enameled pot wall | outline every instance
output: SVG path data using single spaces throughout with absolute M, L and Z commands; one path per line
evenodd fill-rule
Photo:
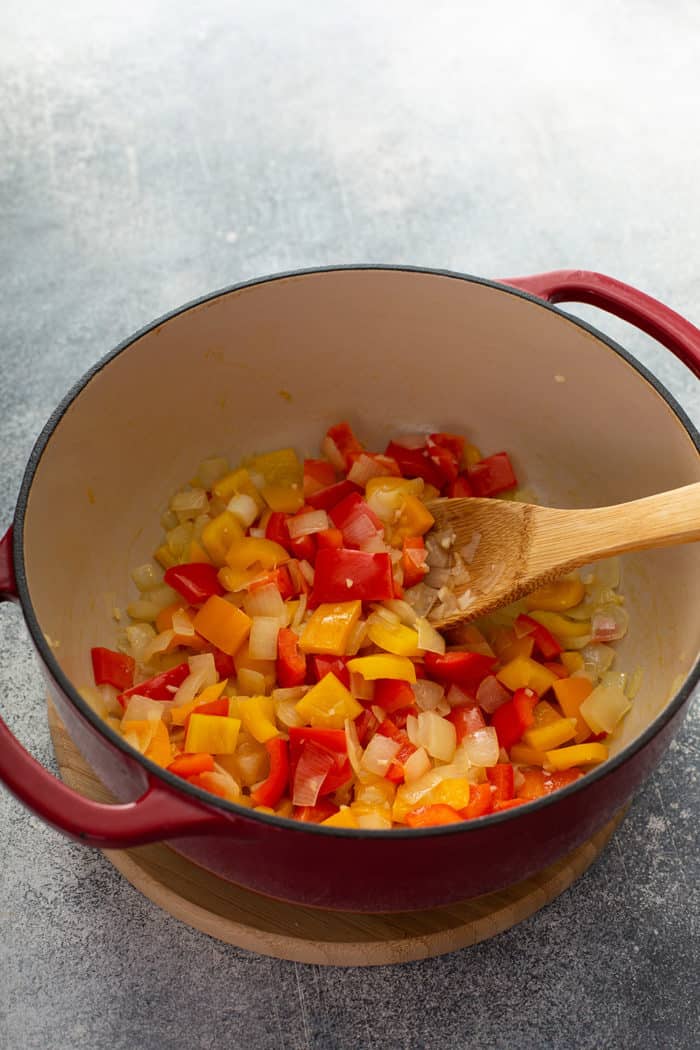
M 700 331 L 664 306 L 607 277 L 571 271 L 515 281 L 533 295 L 483 280 L 430 271 L 368 267 L 289 274 L 229 289 L 178 311 L 125 342 L 80 383 L 47 424 L 28 465 L 15 517 L 13 542 L 0 542 L 0 596 L 18 596 L 59 712 L 80 750 L 123 804 L 110 808 L 86 801 L 42 770 L 0 722 L 0 778 L 28 805 L 59 829 L 89 844 L 118 847 L 162 839 L 220 875 L 264 893 L 313 905 L 373 911 L 424 907 L 478 894 L 509 884 L 553 861 L 595 832 L 621 807 L 653 768 L 679 726 L 698 675 L 700 548 L 692 546 L 624 557 L 624 590 L 631 616 L 630 633 L 620 647 L 620 668 L 644 667 L 644 683 L 606 764 L 575 785 L 525 808 L 446 828 L 384 833 L 321 828 L 257 814 L 214 799 L 152 765 L 129 749 L 81 700 L 75 689 L 91 683 L 90 646 L 115 644 L 113 609 L 130 601 L 129 568 L 149 558 L 159 536 L 159 517 L 170 495 L 208 454 L 223 453 L 233 461 L 243 454 L 291 444 L 306 455 L 317 454 L 320 436 L 331 422 L 347 418 L 370 445 L 380 446 L 393 433 L 417 428 L 465 431 L 486 453 L 509 449 L 521 480 L 549 506 L 582 507 L 625 501 L 700 480 L 697 433 L 658 383 L 604 336 L 543 302 L 544 298 L 593 302 L 636 323 L 666 344 L 699 374 Z

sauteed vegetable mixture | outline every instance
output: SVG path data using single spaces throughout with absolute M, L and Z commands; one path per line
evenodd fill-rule
M 479 536 L 457 551 L 452 535 L 435 533 L 427 503 L 439 495 L 517 498 L 515 471 L 506 451 L 486 456 L 458 434 L 400 435 L 381 453 L 367 451 L 346 422 L 330 428 L 322 443 L 322 458 L 300 460 L 290 448 L 252 456 L 232 470 L 224 458 L 201 462 L 195 478 L 174 494 L 162 519 L 164 535 L 152 562 L 132 570 L 140 597 L 127 608 L 131 622 L 111 649 L 92 649 L 95 686 L 84 694 L 131 746 L 160 766 L 219 797 L 260 811 L 341 828 L 423 827 L 468 820 L 519 806 L 571 783 L 608 756 L 607 739 L 630 708 L 638 679 L 612 670 L 615 642 L 626 634 L 627 622 L 616 559 L 567 577 L 478 622 L 438 634 L 429 618 L 458 608 Z

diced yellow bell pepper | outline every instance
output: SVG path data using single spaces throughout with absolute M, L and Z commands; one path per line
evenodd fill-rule
M 575 743 L 582 743 L 590 734 L 590 729 L 581 715 L 580 710 L 581 705 L 592 691 L 593 687 L 589 679 L 582 677 L 578 678 L 568 677 L 570 678 L 558 679 L 553 685 L 553 690 L 557 700 L 565 716 L 576 720 L 576 730 Z
M 580 744 L 548 751 L 546 753 L 548 765 L 555 770 L 561 770 L 579 766 L 597 764 L 606 760 L 608 756 L 608 748 L 600 742 L 585 744 Z
M 251 624 L 250 617 L 220 596 L 214 594 L 203 605 L 194 618 L 194 629 L 207 640 L 227 654 L 232 655 L 238 650 L 249 635 Z
M 433 500 L 437 499 L 440 495 L 440 490 L 428 483 L 425 483 L 424 489 L 422 495 L 423 502 L 428 503 Z
M 164 768 L 168 766 L 172 760 L 172 747 L 168 730 L 163 721 L 161 720 L 156 723 L 154 735 L 148 747 L 144 753 L 146 758 L 150 759 L 158 765 Z
M 425 484 L 422 478 L 410 479 L 397 478 L 393 476 L 371 478 L 367 483 L 365 491 L 366 499 L 371 509 L 384 522 L 393 524 L 396 513 L 400 511 L 403 502 L 409 496 L 420 498 L 424 492 Z
M 280 544 L 265 538 L 243 537 L 232 544 L 226 555 L 226 566 L 219 571 L 219 579 L 223 586 L 232 591 L 241 590 L 264 571 L 270 569 L 289 561 L 290 557 L 288 553 Z
M 186 557 L 187 563 L 196 563 L 213 564 L 207 552 L 196 539 L 192 539 L 190 542 Z
M 382 830 L 391 828 L 392 824 L 391 807 L 387 804 L 373 804 L 355 801 L 351 805 L 351 811 L 358 827 L 363 829 Z
M 414 664 L 406 657 L 384 654 L 376 654 L 365 657 L 356 657 L 349 661 L 347 666 L 350 671 L 361 674 L 366 680 L 387 679 L 403 680 L 412 683 L 416 683 L 416 674 Z
M 578 671 L 583 669 L 584 661 L 581 653 L 573 650 L 569 651 L 565 651 L 560 654 L 560 660 L 569 673 L 571 675 Z
M 178 559 L 167 544 L 163 544 L 155 551 L 154 556 L 155 560 L 166 570 L 178 564 Z
M 184 725 L 189 714 L 205 703 L 213 702 L 221 696 L 228 682 L 228 678 L 204 689 L 201 693 L 188 703 L 170 709 L 170 716 L 172 724 L 176 726 Z
M 189 753 L 230 754 L 235 752 L 241 725 L 241 720 L 223 716 L 200 714 L 195 713 L 190 717 L 184 750 Z
M 201 540 L 213 563 L 220 568 L 226 564 L 226 556 L 233 543 L 243 538 L 245 534 L 244 530 L 237 517 L 231 512 L 227 510 L 217 516 L 203 528 Z
M 562 716 L 549 702 L 542 700 L 537 704 L 533 710 L 533 715 L 535 720 L 534 725 L 534 729 L 560 720 Z
M 520 688 L 530 687 L 541 696 L 550 688 L 557 679 L 555 674 L 542 665 L 531 659 L 523 657 L 518 657 L 505 665 L 496 675 L 497 679 L 513 693 Z
M 127 721 L 122 720 L 120 724 L 120 732 L 131 746 L 143 753 L 146 751 L 154 737 L 156 729 L 156 723 L 145 719 L 134 720 Z
M 543 766 L 546 762 L 546 754 L 522 743 L 519 743 L 512 746 L 510 750 L 510 757 L 512 762 L 520 765 L 533 766 Z
M 463 459 L 466 466 L 471 467 L 482 460 L 483 456 L 481 450 L 476 446 L 472 444 L 466 443 L 463 452 Z
M 526 731 L 523 738 L 526 745 L 538 751 L 546 752 L 559 746 L 574 738 L 576 734 L 576 719 L 560 718 L 553 722 L 534 727 Z
M 555 581 L 536 590 L 526 597 L 526 604 L 529 609 L 545 610 L 560 612 L 573 608 L 581 603 L 585 595 L 584 585 L 578 577 L 572 577 Z
M 306 723 L 318 728 L 343 729 L 346 719 L 355 720 L 364 709 L 333 673 L 329 673 L 306 693 L 295 706 L 298 714 Z
M 419 651 L 417 630 L 398 623 L 391 623 L 378 616 L 367 623 L 367 635 L 375 645 L 388 652 L 399 656 L 412 657 L 416 656 Z
M 362 604 L 359 599 L 347 602 L 337 603 L 326 603 L 319 605 L 306 624 L 300 638 L 299 647 L 305 653 L 340 656 L 345 654 L 348 643 L 361 614 Z
M 292 801 L 289 799 L 284 799 L 277 805 L 276 814 L 279 816 L 290 818 L 293 816 L 294 807 Z
M 396 792 L 396 785 L 385 777 L 366 775 L 367 779 L 357 783 L 354 790 L 354 797 L 356 802 L 361 802 L 371 805 L 381 805 L 390 806 L 393 802 Z
M 294 485 L 266 485 L 262 487 L 261 493 L 271 511 L 291 513 L 296 513 L 304 504 L 303 490 L 300 484 L 295 483 Z
M 591 634 L 591 626 L 590 621 L 575 621 L 550 611 L 542 611 L 538 609 L 530 613 L 531 618 L 547 628 L 559 640 L 563 642 L 569 639 L 580 638 Z
M 429 792 L 429 802 L 421 801 L 420 805 L 429 804 L 446 804 L 459 811 L 467 807 L 470 799 L 470 782 L 465 776 L 443 780 Z
M 250 471 L 262 475 L 267 485 L 273 485 L 288 486 L 296 483 L 301 487 L 303 476 L 303 466 L 293 448 L 284 448 L 252 457 L 245 461 L 245 467 Z
M 264 743 L 268 740 L 280 735 L 275 723 L 274 704 L 271 698 L 261 697 L 237 697 L 237 711 L 244 728 L 260 743 Z
M 326 819 L 321 822 L 322 825 L 331 827 L 348 828 L 358 828 L 358 824 L 352 811 L 349 806 L 341 806 L 337 813 Z
M 266 806 L 254 806 L 253 810 L 258 813 L 263 813 L 269 815 L 275 815 L 275 810 L 270 807 Z
M 436 521 L 423 502 L 415 496 L 409 494 L 404 497 L 399 508 L 398 519 L 392 523 L 390 530 L 390 541 L 392 546 L 399 547 L 403 544 L 404 538 L 422 536 L 430 530 Z
M 534 647 L 534 640 L 531 635 L 527 635 L 520 638 L 516 638 L 511 641 L 507 645 L 500 647 L 498 654 L 499 661 L 505 664 L 510 662 L 518 658 L 527 658 L 531 657 Z
M 580 705 L 579 713 L 594 733 L 611 733 L 620 721 L 632 706 L 622 689 L 615 687 L 607 687 L 602 685 L 594 689 L 591 693 Z
M 235 495 L 241 493 L 251 496 L 260 510 L 264 507 L 264 502 L 257 488 L 253 483 L 247 470 L 240 468 L 224 476 L 215 483 L 212 490 L 213 495 L 226 503 Z

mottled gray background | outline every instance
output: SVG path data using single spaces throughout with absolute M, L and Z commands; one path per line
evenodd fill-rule
M 571 266 L 599 269 L 634 283 L 700 322 L 698 73 L 700 6 L 693 0 L 605 0 L 455 3 L 226 0 L 62 3 L 4 0 L 0 25 L 0 527 L 8 524 L 31 444 L 58 399 L 91 363 L 131 331 L 179 303 L 234 281 L 292 267 L 355 261 L 409 262 L 496 276 Z M 698 1046 L 698 842 L 700 721 L 697 707 L 662 766 L 633 804 L 628 819 L 596 866 L 546 911 L 489 943 L 442 959 L 393 969 L 341 971 L 269 961 L 191 932 L 141 898 L 99 855 L 72 845 L 34 819 L 5 793 L 0 795 L 0 1045 L 3 1050 L 203 1050 L 215 1047 L 409 1050 L 461 1048 L 688 1048 Z M 43 761 L 52 766 L 41 683 L 17 609 L 0 609 L 0 707 L 14 729 Z M 669 355 L 623 324 L 598 316 L 598 322 L 659 373 L 697 423 L 700 418 L 698 386 Z

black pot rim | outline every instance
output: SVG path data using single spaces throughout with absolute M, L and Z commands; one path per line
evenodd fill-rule
M 60 667 L 41 629 L 30 598 L 24 556 L 23 532 L 29 494 L 38 465 L 54 431 L 70 406 L 92 379 L 116 357 L 146 334 L 187 311 L 240 290 L 277 281 L 329 273 L 360 271 L 400 272 L 442 277 L 488 287 L 528 301 L 591 334 L 621 358 L 665 400 L 700 454 L 700 433 L 675 398 L 651 372 L 618 343 L 588 323 L 529 293 L 498 281 L 448 270 L 416 266 L 366 263 L 305 268 L 273 274 L 234 284 L 199 297 L 161 316 L 125 339 L 92 366 L 65 395 L 51 415 L 36 441 L 27 464 L 18 496 L 13 523 L 13 558 L 20 603 L 34 644 L 57 685 L 85 719 L 131 760 L 140 764 L 149 776 L 155 776 L 176 791 L 192 797 L 197 803 L 221 810 L 234 816 L 305 834 L 318 834 L 336 838 L 409 840 L 481 831 L 488 827 L 513 821 L 559 803 L 614 773 L 652 740 L 686 703 L 700 679 L 700 654 L 677 693 L 647 728 L 618 754 L 570 785 L 520 807 L 457 824 L 425 828 L 374 830 L 334 828 L 258 812 L 218 798 L 160 767 L 130 747 L 118 733 L 109 727 L 81 696 Z

